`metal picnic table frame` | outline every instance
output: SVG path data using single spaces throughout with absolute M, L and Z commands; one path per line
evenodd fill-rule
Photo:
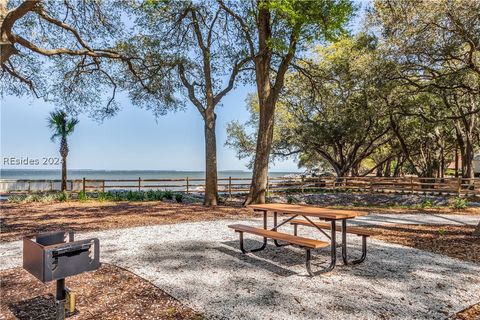
M 255 211 L 263 213 L 263 229 L 268 230 L 277 231 L 277 229 L 297 217 L 301 216 L 325 236 L 330 239 L 330 264 L 319 273 L 329 272 L 335 268 L 337 260 L 337 242 L 336 238 L 337 226 L 336 222 L 341 220 L 341 232 L 342 234 L 340 247 L 342 248 L 342 258 L 344 265 L 351 264 L 357 264 L 362 262 L 366 259 L 367 250 L 366 237 L 362 237 L 362 256 L 358 259 L 349 262 L 347 254 L 347 220 L 366 215 L 366 212 L 346 210 L 328 209 L 301 205 L 279 204 L 262 204 L 258 205 L 248 205 Z M 309 217 L 313 217 L 330 222 L 330 235 L 312 221 Z M 263 243 L 261 247 L 246 251 L 243 245 L 243 234 L 241 234 L 240 245 L 242 253 L 261 251 L 265 249 L 267 244 L 267 237 L 263 237 Z M 309 274 L 313 275 L 311 268 L 311 250 L 306 248 L 306 267 Z M 268 229 L 268 212 L 273 212 L 273 228 Z M 278 224 L 278 213 L 291 216 Z M 280 247 L 289 245 L 288 243 L 280 244 L 276 239 L 274 242 L 275 246 Z M 294 225 L 294 235 L 297 236 L 297 225 Z

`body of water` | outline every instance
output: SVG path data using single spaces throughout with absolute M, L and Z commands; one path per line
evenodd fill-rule
M 187 177 L 191 179 L 201 179 L 205 178 L 205 172 L 199 171 L 141 170 L 74 170 L 68 170 L 68 179 L 95 179 L 104 180 L 136 179 L 140 178 L 145 179 L 182 179 Z M 61 179 L 61 170 L 5 169 L 0 169 L 0 179 L 9 179 L 20 180 L 24 179 L 33 180 L 56 180 Z M 231 170 L 233 171 L 218 171 L 218 178 L 251 178 L 253 172 Z M 270 172 L 269 177 L 281 177 L 294 175 L 298 175 L 301 173 L 289 172 Z

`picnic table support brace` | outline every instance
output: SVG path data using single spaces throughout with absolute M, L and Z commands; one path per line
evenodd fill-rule
M 276 231 L 277 231 L 277 227 L 278 228 L 286 223 L 291 220 L 295 218 L 298 215 L 295 215 L 288 219 L 282 222 L 281 224 L 277 225 L 277 212 L 274 212 L 274 228 L 271 230 Z M 274 244 L 278 247 L 281 247 L 291 245 L 288 243 L 281 244 L 276 240 L 274 240 Z
M 329 266 L 323 269 L 316 272 L 316 273 L 312 272 L 311 267 L 311 249 L 305 249 L 306 251 L 306 266 L 307 272 L 310 276 L 314 276 L 316 274 L 326 273 L 334 269 L 334 268 L 336 264 L 336 225 L 335 220 L 331 220 L 331 244 L 330 248 L 331 256 L 331 261 Z

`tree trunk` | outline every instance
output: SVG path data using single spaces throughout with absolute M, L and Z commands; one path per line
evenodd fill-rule
M 382 177 L 383 175 L 384 164 L 383 164 L 379 166 L 378 167 L 376 171 L 376 177 Z
M 455 178 L 458 178 L 459 176 L 459 159 L 458 146 L 456 146 L 455 149 Z
M 61 139 L 60 146 L 60 154 L 62 158 L 62 175 L 61 192 L 66 191 L 67 187 L 67 158 L 69 150 L 67 140 L 65 136 L 64 135 Z
M 464 165 L 465 170 L 463 173 L 463 177 L 466 178 L 474 178 L 474 168 L 473 164 L 474 154 L 474 149 L 470 139 L 466 139 L 464 157 L 462 157 L 463 167 Z
M 62 174 L 61 190 L 62 192 L 67 190 L 67 157 L 62 157 L 62 171 L 61 176 Z
M 206 180 L 205 187 L 204 205 L 213 206 L 217 205 L 218 196 L 217 173 L 217 164 L 216 141 L 216 135 L 215 131 L 216 127 L 216 114 L 212 111 L 206 113 L 205 124 L 205 167 Z
M 253 204 L 253 203 L 258 204 L 265 203 L 266 199 L 266 193 L 268 178 L 268 167 L 272 141 L 273 137 L 275 104 L 269 101 L 265 101 L 260 107 L 259 128 L 257 138 L 256 151 L 250 191 L 244 205 Z
M 402 157 L 401 156 L 397 157 L 397 158 L 393 174 L 394 177 L 399 177 L 401 174 L 403 163 L 404 161 Z
M 391 175 L 391 161 L 390 159 L 386 161 L 385 166 L 384 176 L 386 177 L 390 177 Z

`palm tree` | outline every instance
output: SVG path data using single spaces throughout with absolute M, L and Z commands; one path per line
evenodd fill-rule
M 67 158 L 69 150 L 67 141 L 67 137 L 73 132 L 76 125 L 78 124 L 79 120 L 75 118 L 68 118 L 68 115 L 64 111 L 60 110 L 55 110 L 57 111 L 52 111 L 47 119 L 48 123 L 48 127 L 52 130 L 53 134 L 50 139 L 53 141 L 60 139 L 60 154 L 62 158 L 62 178 L 61 191 L 65 191 L 67 187 Z

